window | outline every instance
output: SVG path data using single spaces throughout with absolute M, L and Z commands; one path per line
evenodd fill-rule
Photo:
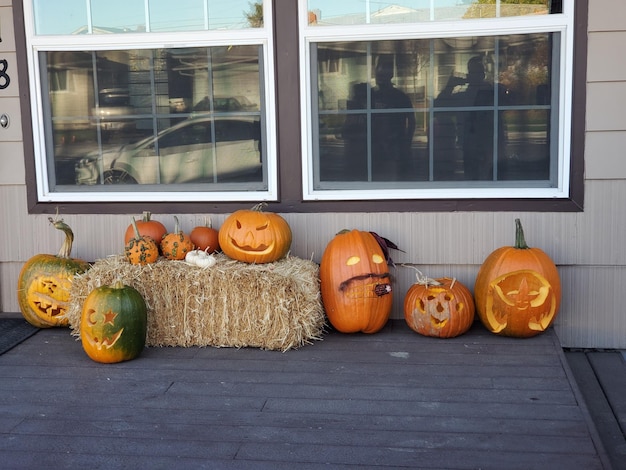
M 275 127 L 270 116 L 274 116 L 272 24 L 269 1 L 167 0 L 30 0 L 23 3 L 32 93 L 33 137 L 39 201 L 202 201 L 275 200 L 277 196 Z
M 301 0 L 301 33 L 303 120 L 308 126 L 302 129 L 304 199 L 315 200 L 491 198 L 567 198 L 570 194 L 570 115 L 571 111 L 574 1 L 460 1 L 400 0 L 394 2 Z
M 24 138 L 29 207 L 36 213 L 65 202 L 66 212 L 125 212 L 143 210 L 147 201 L 152 210 L 204 211 L 209 201 L 213 211 L 228 212 L 241 207 L 241 201 L 272 201 L 275 211 L 316 212 L 504 210 L 582 210 L 583 194 L 587 0 L 397 0 L 389 3 L 366 0 L 179 0 L 13 0 L 13 9 L 23 14 L 26 49 L 18 52 L 21 84 L 30 94 L 25 118 L 33 123 Z

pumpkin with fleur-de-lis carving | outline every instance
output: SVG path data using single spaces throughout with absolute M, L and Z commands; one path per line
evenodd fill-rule
M 478 315 L 484 326 L 493 333 L 506 336 L 521 337 L 531 337 L 543 332 L 551 325 L 557 316 L 561 298 L 561 287 L 559 273 L 552 259 L 540 248 L 530 248 L 526 243 L 520 219 L 516 219 L 516 245 L 498 248 L 487 257 L 481 266 L 477 275 L 474 288 L 475 303 Z

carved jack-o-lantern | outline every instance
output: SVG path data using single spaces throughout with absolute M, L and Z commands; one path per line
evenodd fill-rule
M 147 327 L 147 310 L 145 302 L 140 293 L 132 287 L 123 285 L 121 281 L 116 281 L 113 285 L 99 287 L 90 292 L 84 302 L 81 314 L 80 333 L 83 349 L 92 360 L 103 363 L 113 363 L 133 359 L 139 355 L 145 346 Z
M 445 278 L 431 279 L 418 276 L 418 281 L 409 288 L 405 297 L 404 308 L 404 315 L 408 326 L 414 331 L 425 336 L 448 338 L 459 336 L 469 329 L 474 319 L 475 308 L 472 296 L 468 288 L 455 279 Z
M 19 275 L 17 291 L 18 301 L 22 315 L 28 322 L 37 327 L 44 328 L 60 326 L 64 327 L 69 325 L 69 319 L 65 316 L 69 307 L 70 291 L 74 275 L 87 271 L 91 265 L 85 261 L 70 257 L 74 235 L 71 228 L 61 220 L 49 218 L 50 223 L 56 228 L 64 232 L 65 236 L 63 244 L 58 255 L 40 254 L 31 257 L 23 266 Z
M 531 337 L 544 331 L 552 324 L 558 313 L 561 296 L 560 278 L 556 267 L 546 253 L 537 248 L 529 248 L 526 244 L 520 221 L 516 219 L 516 244 L 512 247 L 501 247 L 489 255 L 479 270 L 475 283 L 474 292 L 477 312 L 481 321 L 489 331 L 501 335 L 519 337 Z
M 526 336 L 542 332 L 551 324 L 557 312 L 558 300 L 554 290 L 546 278 L 535 271 L 529 270 L 522 270 L 500 276 L 489 283 L 483 320 L 491 332 L 498 333 L 505 331 L 518 332 L 517 337 L 522 333 Z
M 292 232 L 286 220 L 277 214 L 269 212 L 262 212 L 262 208 L 267 205 L 262 203 L 249 210 L 238 210 L 226 218 L 219 230 L 219 245 L 224 253 L 233 259 L 249 263 L 267 263 L 275 261 L 285 256 L 290 249 L 292 238 Z
M 344 333 L 362 332 L 367 333 L 376 333 L 388 322 L 393 300 L 389 271 L 383 251 L 373 235 L 368 232 L 355 230 L 349 231 L 345 230 L 339 233 L 330 241 L 325 250 L 320 265 L 320 275 L 322 300 L 328 319 L 335 329 Z

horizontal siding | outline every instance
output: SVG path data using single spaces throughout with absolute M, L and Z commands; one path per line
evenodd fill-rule
M 588 28 L 590 32 L 607 31 L 626 31 L 626 3 L 622 0 L 589 0 L 589 9 Z
M 585 144 L 585 175 L 586 179 L 626 179 L 626 160 L 624 157 L 624 150 L 626 147 L 626 131 L 611 131 L 607 132 L 599 131 L 587 133 Z
M 589 83 L 587 89 L 587 131 L 621 131 L 626 130 L 626 114 L 623 109 L 626 109 L 626 81 L 621 82 L 601 82 Z
M 590 33 L 588 37 L 588 44 L 589 52 L 587 68 L 587 78 L 589 82 L 626 80 L 626 61 L 617 59 L 613 60 L 607 60 L 607 58 L 615 58 L 622 57 L 624 52 L 623 47 L 626 42 L 626 31 L 599 32 Z

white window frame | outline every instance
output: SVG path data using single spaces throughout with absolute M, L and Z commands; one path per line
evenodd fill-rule
M 23 0 L 27 56 L 29 71 L 29 85 L 31 92 L 31 106 L 37 197 L 39 202 L 155 202 L 276 201 L 278 197 L 278 176 L 276 126 L 275 127 L 274 52 L 271 0 L 263 0 L 264 27 L 235 30 L 211 30 L 186 32 L 62 35 L 35 36 L 35 20 L 32 0 Z M 260 191 L 205 191 L 201 192 L 183 191 L 138 191 L 131 186 L 120 185 L 119 191 L 80 191 L 79 187 L 72 191 L 61 191 L 50 188 L 45 138 L 41 72 L 38 57 L 40 52 L 55 51 L 92 51 L 116 49 L 138 49 L 228 46 L 234 45 L 259 45 L 263 48 L 264 56 L 263 68 L 260 72 L 263 76 L 265 99 L 265 106 L 263 118 L 265 122 L 266 152 L 264 156 L 267 166 L 267 189 Z
M 437 21 L 415 24 L 323 25 L 308 25 L 307 0 L 298 0 L 299 9 L 301 96 L 303 199 L 309 201 L 359 200 L 454 199 L 521 199 L 570 198 L 571 125 L 574 45 L 574 0 L 563 0 L 563 13 L 545 15 L 451 21 Z M 424 39 L 454 37 L 540 33 L 542 32 L 556 32 L 561 34 L 560 50 L 559 87 L 557 180 L 554 187 L 470 187 L 438 187 L 419 189 L 368 189 L 360 190 L 348 189 L 316 190 L 314 184 L 313 100 L 313 92 L 311 80 L 311 45 L 315 43 L 342 41 Z

